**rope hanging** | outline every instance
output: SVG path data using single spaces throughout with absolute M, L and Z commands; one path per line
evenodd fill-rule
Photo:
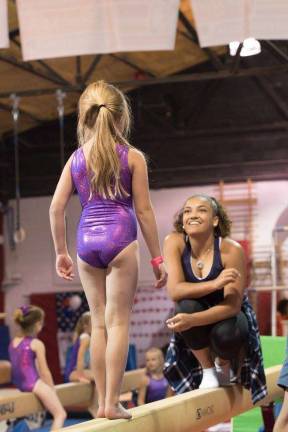
M 61 167 L 60 165 L 61 170 L 61 172 L 64 167 L 65 163 L 65 152 L 64 131 L 64 98 L 66 97 L 66 93 L 64 93 L 61 89 L 57 89 L 56 93 L 57 105 L 57 109 L 59 121 L 59 127 L 60 147 L 60 161 Z
M 18 128 L 19 120 L 19 106 L 20 98 L 15 94 L 11 94 L 10 98 L 12 101 L 12 109 L 11 113 L 13 122 L 13 135 L 14 153 L 15 175 L 15 189 L 16 211 L 16 218 L 14 230 L 14 240 L 16 244 L 24 241 L 26 236 L 25 230 L 21 227 L 20 208 L 20 202 L 21 198 L 20 191 L 20 185 L 19 152 Z

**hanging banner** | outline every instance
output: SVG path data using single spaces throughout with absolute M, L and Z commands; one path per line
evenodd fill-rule
M 251 3 L 251 21 L 250 25 L 251 29 L 251 34 L 255 34 L 256 39 L 288 39 L 288 28 L 287 24 L 288 18 L 288 0 L 252 0 Z
M 247 0 L 190 0 L 193 13 L 195 20 L 197 33 L 201 47 L 224 45 L 235 40 L 243 40 L 249 36 Z
M 232 41 L 241 41 L 250 37 L 258 39 L 288 39 L 288 28 L 287 24 L 288 16 L 288 0 L 194 0 L 190 0 L 200 44 L 202 47 L 224 45 Z
M 100 53 L 109 53 L 122 51 L 163 50 L 174 50 L 179 4 L 179 0 L 45 0 L 17 0 L 18 14 L 21 37 L 23 60 L 30 60 Z
M 9 34 L 8 15 L 8 11 L 7 0 L 0 0 L 0 48 L 8 48 L 9 46 Z

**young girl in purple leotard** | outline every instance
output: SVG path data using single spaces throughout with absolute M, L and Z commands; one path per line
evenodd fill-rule
M 96 384 L 98 397 L 98 417 L 115 418 L 130 418 L 131 414 L 120 405 L 119 396 L 126 362 L 128 347 L 129 321 L 137 283 L 139 258 L 136 223 L 137 219 L 151 256 L 151 262 L 156 279 L 156 286 L 161 288 L 166 282 L 166 273 L 160 248 L 154 212 L 150 201 L 146 161 L 142 153 L 130 145 L 127 140 L 130 124 L 130 115 L 127 99 L 117 88 L 102 81 L 98 81 L 89 85 L 80 97 L 79 106 L 78 134 L 80 147 L 72 155 L 65 166 L 56 189 L 50 208 L 50 219 L 56 254 L 56 270 L 59 276 L 70 281 L 73 277 L 73 264 L 67 249 L 64 212 L 69 199 L 75 187 L 78 193 L 82 208 L 77 234 L 77 259 L 79 275 L 87 298 L 91 314 L 92 327 L 91 340 L 91 365 Z
M 9 354 L 12 367 L 12 381 L 17 388 L 24 392 L 34 392 L 53 417 L 52 430 L 58 429 L 62 427 L 66 417 L 66 413 L 54 389 L 53 379 L 46 360 L 45 347 L 42 341 L 37 338 L 37 334 L 42 330 L 44 318 L 44 312 L 41 308 L 32 305 L 28 306 L 22 306 L 16 309 L 14 313 L 14 320 L 20 329 L 20 333 L 11 342 L 9 346 Z
M 162 352 L 159 348 L 151 347 L 146 353 L 146 373 L 140 385 L 138 395 L 138 405 L 152 402 L 166 398 L 168 394 L 169 385 L 163 373 L 164 361 L 164 357 Z

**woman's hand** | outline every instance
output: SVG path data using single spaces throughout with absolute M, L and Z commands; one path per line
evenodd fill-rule
M 167 281 L 167 272 L 164 263 L 162 263 L 157 266 L 153 266 L 153 271 L 156 278 L 155 288 L 161 288 L 166 285 Z
M 56 257 L 56 271 L 58 276 L 66 280 L 67 280 L 71 281 L 74 277 L 73 268 L 73 262 L 69 254 L 58 254 Z
M 166 321 L 168 328 L 176 332 L 181 332 L 189 329 L 194 326 L 195 326 L 195 323 L 193 318 L 193 314 L 182 313 L 178 313 L 178 314 L 171 318 Z
M 213 281 L 215 286 L 215 290 L 221 289 L 226 285 L 229 283 L 232 283 L 236 281 L 238 277 L 239 279 L 241 276 L 240 272 L 237 269 L 233 268 L 228 268 L 223 270 L 222 271 L 217 278 Z

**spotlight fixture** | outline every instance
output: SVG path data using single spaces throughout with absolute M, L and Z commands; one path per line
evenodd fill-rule
M 254 38 L 251 37 L 246 39 L 243 41 L 243 45 L 240 54 L 241 57 L 245 57 L 255 55 L 260 53 L 261 51 L 261 46 L 259 42 L 259 41 Z M 231 56 L 235 56 L 238 48 L 241 42 L 237 41 L 233 41 L 229 43 L 229 48 L 230 54 Z

